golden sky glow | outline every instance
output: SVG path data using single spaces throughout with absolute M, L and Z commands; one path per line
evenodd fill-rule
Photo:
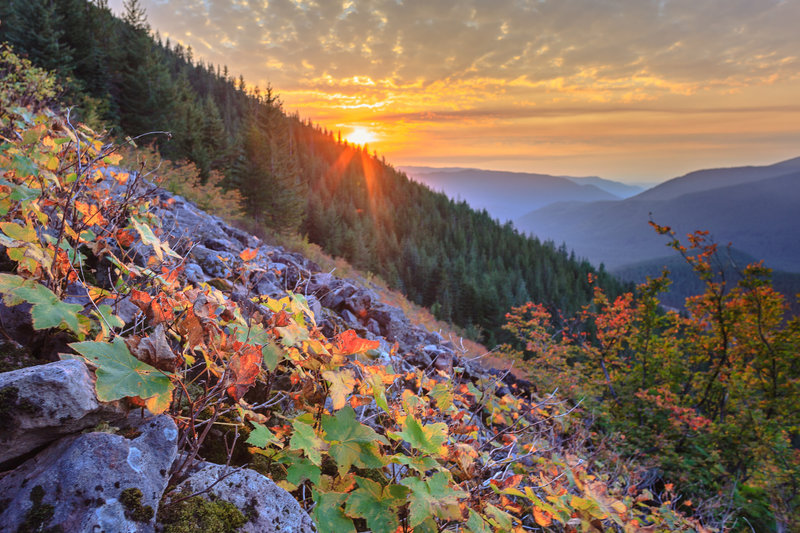
M 272 84 L 288 109 L 349 137 L 358 131 L 371 133 L 370 147 L 396 165 L 462 166 L 575 175 L 594 175 L 634 182 L 661 180 L 702 167 L 768 163 L 800 155 L 800 0 L 317 0 L 141 0 L 154 31 L 193 48 L 195 57 L 221 64 L 253 85 Z M 123 0 L 111 0 L 111 7 L 118 13 Z

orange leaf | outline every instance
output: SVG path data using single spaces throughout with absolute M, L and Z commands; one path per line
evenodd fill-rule
M 150 302 L 152 301 L 152 297 L 147 293 L 143 291 L 139 291 L 133 288 L 130 293 L 131 298 L 131 302 L 138 307 L 144 312 L 148 310 Z
M 355 395 L 350 398 L 349 403 L 354 409 L 361 406 L 366 405 L 371 403 L 372 401 L 371 399 L 365 396 L 359 396 Z
M 246 262 L 250 261 L 256 257 L 259 250 L 255 249 L 248 249 L 250 248 L 243 250 L 239 255 L 242 260 Z
M 135 238 L 132 232 L 124 229 L 120 229 L 115 232 L 115 236 L 117 241 L 123 248 L 127 248 L 131 246 L 134 242 Z
M 342 354 L 352 354 L 361 353 L 373 349 L 378 349 L 380 345 L 379 341 L 372 341 L 365 339 L 359 338 L 354 330 L 347 330 L 339 335 L 336 341 L 336 347 L 338 352 Z
M 537 507 L 533 507 L 533 512 L 534 518 L 537 524 L 542 527 L 548 527 L 552 524 L 552 520 L 550 514 L 546 511 L 542 510 Z
M 259 374 L 262 357 L 261 349 L 258 346 L 246 345 L 244 351 L 239 354 L 234 354 L 231 359 L 229 368 L 231 373 L 230 377 L 232 384 L 228 386 L 227 391 L 230 396 L 236 401 L 242 398 L 254 383 Z
M 516 487 L 520 482 L 523 476 L 519 474 L 513 475 L 505 479 L 502 483 L 502 488 Z

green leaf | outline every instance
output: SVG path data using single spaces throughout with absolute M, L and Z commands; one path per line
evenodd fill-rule
M 0 294 L 2 294 L 4 303 L 8 306 L 14 306 L 23 303 L 24 300 L 19 297 L 15 294 L 16 290 L 28 282 L 23 278 L 19 276 L 11 274 L 0 273 Z
M 3 233 L 14 240 L 32 243 L 39 243 L 35 228 L 29 223 L 24 227 L 19 224 L 12 222 L 0 223 L 0 229 L 2 229 Z
M 153 233 L 152 229 L 148 224 L 140 222 L 136 219 L 132 217 L 131 221 L 135 229 L 139 234 L 143 244 L 152 246 L 153 249 L 159 261 L 163 261 L 164 253 L 175 258 L 180 258 L 180 256 L 171 250 L 168 243 L 163 242 Z
M 263 362 L 265 367 L 271 372 L 275 370 L 284 357 L 284 352 L 280 347 L 271 340 L 267 341 L 269 342 L 263 344 L 262 347 Z
M 317 436 L 313 427 L 299 420 L 294 420 L 293 425 L 294 431 L 290 440 L 290 449 L 303 451 L 310 460 L 317 466 L 321 466 L 321 451 L 327 448 L 326 443 Z
M 381 376 L 377 374 L 370 374 L 366 377 L 373 391 L 373 396 L 377 406 L 384 410 L 385 412 L 389 413 L 390 409 L 389 408 L 387 399 L 385 394 L 386 390 Z
M 453 403 L 453 394 L 451 384 L 447 382 L 445 383 L 436 383 L 428 395 L 435 400 L 440 411 L 446 411 Z
M 98 399 L 106 402 L 128 397 L 139 397 L 148 401 L 148 408 L 155 413 L 163 412 L 168 407 L 174 386 L 171 382 L 169 376 L 155 368 L 140 361 L 131 355 L 122 337 L 116 337 L 112 343 L 91 341 L 72 343 L 69 346 L 82 355 L 92 364 L 96 366 L 96 388 Z
M 331 443 L 329 453 L 337 462 L 339 474 L 342 475 L 348 471 L 353 464 L 360 468 L 378 468 L 384 465 L 385 460 L 381 455 L 377 443 L 389 444 L 385 437 L 378 434 L 371 428 L 359 422 L 352 407 L 348 405 L 337 412 L 335 416 L 323 415 L 322 422 L 322 427 L 326 434 L 324 439 Z
M 394 533 L 399 525 L 395 508 L 405 503 L 405 497 L 408 492 L 408 488 L 400 485 L 390 485 L 384 488 L 377 482 L 360 477 L 356 477 L 359 488 L 352 492 L 347 500 L 346 511 L 349 516 L 365 519 L 368 527 L 375 533 Z
M 443 422 L 425 425 L 424 426 L 412 416 L 408 415 L 403 423 L 403 430 L 396 434 L 417 450 L 434 455 L 439 454 L 442 446 L 448 440 L 447 429 L 447 425 Z
M 433 458 L 427 455 L 415 457 L 400 453 L 389 457 L 391 463 L 400 464 L 413 468 L 420 473 L 424 473 L 439 467 L 439 463 Z
M 466 524 L 466 526 L 471 533 L 492 533 L 492 529 L 490 528 L 490 524 L 482 517 L 477 513 L 471 509 L 469 511 L 469 518 Z
M 296 486 L 299 486 L 304 480 L 308 479 L 315 486 L 320 483 L 321 475 L 321 468 L 313 464 L 309 459 L 302 457 L 296 457 L 291 459 L 290 465 L 287 471 L 287 476 L 286 480 Z
M 409 509 L 410 513 L 409 525 L 414 528 L 428 518 L 435 517 L 445 520 L 453 520 L 460 519 L 461 515 L 457 499 L 466 497 L 467 493 L 452 489 L 449 485 L 449 480 L 447 474 L 443 472 L 437 472 L 427 480 L 414 477 L 405 478 L 401 483 L 410 489 L 411 493 L 408 497 L 410 504 Z
M 352 520 L 345 515 L 341 506 L 344 501 L 347 497 L 347 494 L 334 492 L 320 493 L 315 490 L 311 492 L 316 505 L 313 511 L 313 517 L 318 529 L 319 533 L 355 533 L 356 531 Z
M 512 529 L 513 524 L 511 515 L 490 504 L 486 504 L 485 512 L 493 521 L 497 529 L 508 531 Z
M 31 311 L 34 329 L 59 328 L 62 324 L 79 336 L 80 328 L 78 317 L 79 313 L 83 310 L 83 306 L 79 304 L 70 304 L 62 302 L 55 294 L 46 287 L 38 283 L 33 282 L 25 284 L 14 291 L 15 295 L 23 300 L 33 304 Z
M 270 443 L 275 441 L 275 436 L 267 427 L 254 421 L 249 422 L 255 427 L 250 433 L 245 443 L 247 443 L 260 448 L 265 448 Z

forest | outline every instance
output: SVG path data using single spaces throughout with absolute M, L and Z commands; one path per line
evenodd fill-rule
M 106 127 L 118 138 L 154 132 L 169 132 L 138 139 L 139 144 L 154 143 L 165 158 L 192 161 L 202 181 L 217 171 L 228 188 L 240 191 L 247 218 L 277 234 L 300 234 L 332 255 L 341 256 L 355 267 L 374 273 L 418 304 L 431 308 L 437 317 L 462 327 L 466 334 L 491 346 L 507 337 L 502 329 L 505 311 L 532 299 L 569 315 L 592 298 L 586 275 L 592 273 L 611 294 L 619 294 L 625 286 L 606 273 L 569 253 L 565 246 L 530 238 L 490 218 L 410 180 L 364 146 L 351 146 L 336 132 L 326 131 L 295 115 L 287 115 L 274 88 L 253 88 L 226 67 L 201 62 L 190 49 L 153 35 L 138 1 L 128 1 L 122 19 L 114 17 L 104 1 L 69 0 L 56 2 L 11 0 L 0 5 L 0 41 L 7 41 L 39 67 L 57 72 L 64 88 L 63 99 L 76 105 L 76 113 L 86 124 Z

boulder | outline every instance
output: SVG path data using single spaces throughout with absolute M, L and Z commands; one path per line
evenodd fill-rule
M 201 267 L 197 264 L 193 262 L 186 262 L 184 269 L 184 273 L 188 281 L 196 285 L 203 283 L 206 279 L 205 273 Z
M 177 454 L 178 429 L 169 417 L 160 416 L 140 422 L 133 430 L 140 433 L 133 440 L 114 434 L 95 432 L 64 438 L 0 479 L 0 522 L 7 531 L 119 532 L 134 533 L 153 532 L 158 505 L 169 479 L 169 471 Z
M 0 374 L 0 463 L 19 457 L 63 436 L 95 426 L 101 421 L 117 420 L 124 416 L 124 411 L 118 403 L 102 403 L 97 400 L 92 376 L 84 363 L 78 360 L 65 360 Z
M 362 317 L 366 317 L 367 313 L 371 306 L 372 301 L 377 299 L 376 295 L 367 289 L 358 289 L 348 297 L 345 303 L 346 307 L 350 309 L 356 316 Z
M 211 250 L 227 252 L 240 252 L 242 248 L 241 244 L 237 242 L 236 244 L 229 240 L 216 237 L 209 237 L 204 240 L 202 244 Z
M 266 295 L 271 296 L 283 293 L 282 285 L 273 271 L 257 271 L 252 274 L 250 278 L 249 284 L 252 288 L 253 295 Z
M 347 309 L 345 309 L 340 312 L 341 319 L 350 327 L 356 328 L 360 328 L 361 325 L 356 315 Z
M 232 267 L 237 263 L 237 259 L 232 253 L 212 250 L 202 245 L 197 245 L 192 248 L 190 255 L 202 269 L 207 276 L 214 278 L 226 278 L 232 276 Z
M 175 498 L 203 491 L 202 495 L 204 499 L 227 501 L 236 506 L 245 516 L 247 523 L 238 530 L 245 533 L 310 533 L 316 531 L 312 520 L 292 495 L 261 474 L 249 469 L 238 469 L 210 463 L 199 463 L 185 480 L 177 486 L 171 497 Z

